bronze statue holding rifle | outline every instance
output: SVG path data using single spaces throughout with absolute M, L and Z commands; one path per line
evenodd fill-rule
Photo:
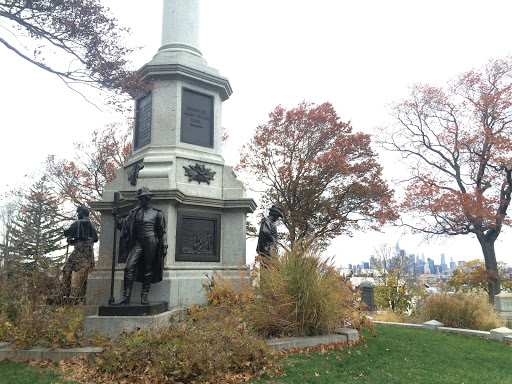
M 279 219 L 284 217 L 282 208 L 278 205 L 273 205 L 269 211 L 269 216 L 265 217 L 262 221 L 260 227 L 257 248 L 256 250 L 261 259 L 260 261 L 262 267 L 265 267 L 265 263 L 267 262 L 267 258 L 271 257 L 272 250 L 277 252 L 277 240 L 278 236 L 276 224 L 275 224 Z
M 88 275 L 94 267 L 94 256 L 93 247 L 94 243 L 98 241 L 97 233 L 94 225 L 89 218 L 89 212 L 88 208 L 84 206 L 77 207 L 77 219 L 68 229 L 64 230 L 64 234 L 67 238 L 68 244 L 74 245 L 74 250 L 66 261 L 63 270 L 63 296 L 71 297 L 71 284 L 72 272 L 77 272 L 77 283 L 78 289 L 74 296 L 82 298 L 85 297 L 87 286 Z
M 149 202 L 154 195 L 147 187 L 142 187 L 137 192 L 137 197 L 139 201 L 139 206 L 131 211 L 127 218 L 120 218 L 117 214 L 118 207 L 114 205 L 113 212 L 117 228 L 121 230 L 120 247 L 120 259 L 126 258 L 126 265 L 124 271 L 124 288 L 122 300 L 112 305 L 129 305 L 132 288 L 134 280 L 142 282 L 141 304 L 149 305 L 148 296 L 151 284 L 162 281 L 164 259 L 167 253 L 166 220 L 162 211 L 152 207 Z

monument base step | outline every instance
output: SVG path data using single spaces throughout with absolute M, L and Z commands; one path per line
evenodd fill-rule
M 171 321 L 175 320 L 183 316 L 182 312 L 183 312 L 182 308 L 174 308 L 171 310 L 154 315 L 140 316 L 89 316 L 84 319 L 84 335 L 89 336 L 97 333 L 103 336 L 115 336 L 119 335 L 123 332 L 129 332 L 138 329 L 157 329 L 166 327 L 170 325 Z
M 164 301 L 160 302 L 153 302 L 148 305 L 144 305 L 139 303 L 133 303 L 129 305 L 119 305 L 121 306 L 105 305 L 99 306 L 98 311 L 98 316 L 146 316 L 159 314 L 167 311 L 168 303 Z

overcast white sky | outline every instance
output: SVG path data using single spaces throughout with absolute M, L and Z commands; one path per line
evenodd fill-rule
M 201 0 L 201 50 L 207 62 L 230 80 L 234 93 L 223 105 L 223 124 L 231 135 L 225 157 L 229 164 L 236 164 L 238 149 L 251 138 L 256 125 L 266 122 L 268 113 L 280 104 L 289 109 L 305 99 L 316 103 L 331 102 L 345 122 L 351 120 L 354 130 L 372 134 L 374 127 L 390 123 L 388 104 L 407 96 L 408 87 L 417 82 L 443 86 L 448 79 L 466 70 L 484 65 L 489 59 L 512 54 L 510 21 L 512 2 L 506 0 L 466 1 L 461 0 L 427 1 L 262 0 Z M 4 48 L 0 46 L 0 118 L 1 140 L 0 163 L 2 167 L 1 190 L 14 185 L 41 163 L 48 154 L 70 155 L 73 141 L 87 139 L 93 129 L 124 118 L 106 110 L 99 111 L 53 76 L 26 63 Z M 424 244 L 419 237 L 401 234 L 396 230 L 387 229 L 381 234 L 366 233 L 335 240 L 327 253 L 335 256 L 338 265 L 356 264 L 369 259 L 374 247 L 382 243 L 394 244 L 398 241 L 410 253 L 423 254 L 439 262 L 440 253 L 445 253 L 447 260 L 468 260 L 482 257 L 477 240 L 467 237 Z M 132 44 L 144 47 L 132 57 L 137 69 L 152 58 L 160 46 L 161 0 L 105 0 L 121 24 L 132 28 Z M 512 265 L 512 229 L 505 229 L 496 245 L 498 258 Z M 389 178 L 396 167 L 388 155 L 382 154 L 381 159 Z

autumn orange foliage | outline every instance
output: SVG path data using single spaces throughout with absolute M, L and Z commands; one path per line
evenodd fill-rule
M 486 270 L 496 272 L 489 285 L 489 294 L 492 302 L 495 294 L 501 292 L 494 245 L 504 225 L 510 225 L 511 221 L 507 214 L 512 192 L 512 56 L 504 59 L 490 61 L 484 68 L 463 73 L 444 89 L 427 85 L 414 85 L 408 99 L 398 102 L 392 109 L 397 124 L 393 127 L 387 127 L 382 131 L 381 144 L 387 149 L 399 153 L 409 169 L 405 198 L 401 205 L 402 212 L 412 214 L 408 226 L 427 235 L 451 235 L 474 234 L 480 243 L 485 260 Z
M 77 207 L 85 204 L 89 201 L 101 199 L 104 185 L 115 178 L 115 171 L 120 168 L 127 160 L 131 153 L 132 146 L 131 141 L 131 128 L 127 129 L 119 124 L 112 124 L 93 132 L 91 142 L 83 143 L 74 143 L 76 155 L 74 159 L 58 159 L 55 155 L 48 156 L 46 163 L 47 171 L 55 186 L 55 190 L 60 203 L 69 202 Z M 99 214 L 91 210 L 90 215 L 99 229 Z M 74 212 L 71 212 L 70 219 L 74 217 Z
M 370 135 L 353 132 L 350 123 L 341 122 L 331 103 L 316 104 L 302 101 L 297 107 L 287 110 L 281 106 L 276 107 L 269 115 L 269 121 L 265 124 L 259 125 L 250 143 L 243 148 L 239 168 L 253 174 L 267 188 L 263 197 L 263 206 L 269 206 L 275 203 L 281 204 L 285 213 L 284 223 L 288 231 L 292 244 L 303 235 L 320 239 L 326 244 L 336 236 L 356 229 L 369 228 L 376 229 L 386 221 L 395 218 L 392 206 L 393 193 L 382 178 L 382 169 L 370 145 Z
M 454 288 L 455 292 L 473 290 L 480 291 L 482 290 L 488 293 L 489 285 L 493 282 L 497 275 L 496 271 L 490 271 L 485 268 L 485 261 L 480 259 L 475 259 L 465 262 L 463 265 L 459 265 L 452 273 L 451 278 L 448 282 L 449 285 Z M 498 267 L 499 275 L 503 275 L 506 269 L 506 264 L 499 262 Z

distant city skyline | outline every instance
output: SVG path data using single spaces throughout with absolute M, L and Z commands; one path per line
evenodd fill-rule
M 448 256 L 444 253 L 440 253 L 437 260 L 433 257 L 429 256 L 427 257 L 424 252 L 419 254 L 406 252 L 407 250 L 401 248 L 398 241 L 395 246 L 395 256 L 400 254 L 410 259 L 411 263 L 417 267 L 419 264 L 427 266 L 429 273 L 442 274 L 450 273 L 459 266 L 470 260 L 457 260 L 452 257 Z M 354 269 L 374 269 L 375 267 L 372 261 L 372 255 L 367 260 L 363 258 L 359 261 L 355 261 L 354 263 L 350 263 L 340 266 L 343 268 L 352 269 L 356 272 Z M 422 271 L 416 270 L 413 272 L 420 274 L 427 272 L 427 270 Z

